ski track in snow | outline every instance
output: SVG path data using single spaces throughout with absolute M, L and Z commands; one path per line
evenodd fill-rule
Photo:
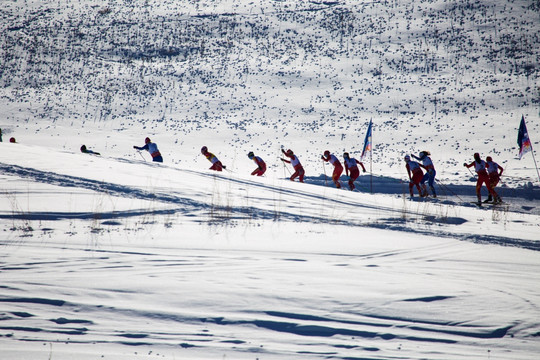
M 20 341 L 42 343 L 64 338 L 71 344 L 127 345 L 136 348 L 160 348 L 205 349 L 210 352 L 231 349 L 240 352 L 287 356 L 311 355 L 318 357 L 349 359 L 362 354 L 361 358 L 379 358 L 378 352 L 403 359 L 414 358 L 406 347 L 419 346 L 426 357 L 439 358 L 438 352 L 453 356 L 463 355 L 463 348 L 491 347 L 503 349 L 509 332 L 538 327 L 534 319 L 513 320 L 507 323 L 491 323 L 491 310 L 484 307 L 482 298 L 500 292 L 501 278 L 522 277 L 523 267 L 490 263 L 479 265 L 456 258 L 436 259 L 447 264 L 441 268 L 433 265 L 432 254 L 444 249 L 438 245 L 372 254 L 355 255 L 228 251 L 218 254 L 213 250 L 183 250 L 142 248 L 110 251 L 60 244 L 41 249 L 24 244 L 18 249 L 25 254 L 26 262 L 16 263 L 20 257 L 5 254 L 0 271 L 13 274 L 2 284 L 0 331 L 13 334 Z M 442 276 L 449 282 L 446 293 L 418 297 L 400 296 L 423 292 L 421 282 L 408 291 L 399 284 L 399 275 L 424 268 L 416 277 L 429 283 L 432 276 Z M 371 297 L 361 287 L 372 288 L 374 273 L 394 285 L 395 293 L 381 303 L 371 298 L 369 309 L 354 301 Z M 519 304 L 521 311 L 538 311 L 538 307 L 508 290 L 497 297 L 500 303 L 489 306 L 503 309 L 506 303 Z M 488 267 L 494 284 L 483 283 L 481 292 L 472 293 L 467 288 L 477 283 L 467 275 L 472 271 L 482 271 L 481 267 Z M 339 292 L 335 281 L 347 283 L 354 290 L 348 293 Z M 458 304 L 471 308 L 457 315 L 450 310 Z M 271 277 L 281 284 L 272 289 L 263 288 Z M 424 264 L 419 267 L 402 266 L 411 259 Z M 42 297 L 25 297 L 26 293 L 35 293 L 38 288 Z M 462 262 L 462 266 L 450 269 L 448 264 L 455 261 Z M 243 299 L 249 293 L 250 302 Z
M 539 2 L 525 0 L 460 2 L 443 0 L 366 2 L 342 1 L 183 1 L 107 2 L 88 0 L 48 2 L 32 0 L 3 2 L 0 14 L 0 103 L 4 141 L 13 135 L 19 144 L 0 144 L 0 358 L 9 360 L 182 359 L 310 360 L 314 359 L 377 360 L 536 360 L 540 351 L 540 220 L 540 198 L 531 154 L 518 161 L 515 137 L 520 116 L 526 117 L 533 147 L 538 149 Z M 356 181 L 358 192 L 334 189 L 319 155 L 327 149 L 338 155 L 345 151 L 359 157 L 368 120 L 373 119 L 373 184 L 365 173 Z M 479 208 L 473 205 L 475 176 L 461 166 L 475 152 L 491 156 L 506 169 L 498 189 L 506 204 Z M 409 199 L 402 156 L 430 149 L 438 172 L 438 199 Z M 279 159 L 282 146 L 295 150 L 306 170 L 306 184 L 290 183 Z M 147 135 L 159 143 L 165 164 L 144 163 L 150 155 L 132 150 Z M 205 171 L 209 164 L 198 152 L 204 142 L 231 171 L 219 174 Z M 247 177 L 254 164 L 244 156 L 251 150 L 268 162 L 267 178 Z M 81 142 L 102 153 L 102 158 L 78 154 Z
M 519 333 L 519 339 L 534 337 L 540 325 L 531 318 L 514 314 L 539 313 L 534 294 L 512 291 L 512 287 L 536 283 L 535 266 L 511 262 L 468 262 L 461 246 L 493 246 L 514 251 L 539 250 L 537 241 L 477 233 L 453 232 L 473 220 L 462 216 L 490 212 L 511 222 L 511 209 L 487 210 L 442 199 L 401 199 L 399 186 L 384 186 L 386 193 L 372 195 L 325 187 L 323 178 L 308 178 L 305 185 L 284 180 L 243 177 L 229 172 L 220 174 L 124 160 L 113 177 L 146 172 L 157 178 L 125 184 L 105 180 L 112 176 L 101 171 L 118 160 L 57 153 L 58 160 L 35 166 L 32 160 L 25 166 L 0 162 L 0 172 L 9 178 L 5 195 L 23 197 L 24 193 L 16 181 L 48 187 L 31 191 L 39 198 L 39 191 L 70 194 L 76 198 L 87 193 L 105 193 L 108 197 L 148 201 L 150 208 L 108 210 L 104 205 L 100 212 L 18 211 L 0 213 L 0 221 L 20 221 L 41 227 L 2 242 L 5 252 L 0 261 L 0 275 L 5 274 L 0 290 L 0 332 L 7 339 L 36 344 L 65 342 L 69 354 L 70 346 L 124 346 L 135 349 L 159 349 L 166 354 L 179 348 L 196 358 L 212 353 L 259 354 L 274 358 L 386 358 L 415 359 L 419 354 L 409 348 L 419 346 L 424 357 L 446 359 L 475 353 L 479 347 L 500 350 Z M 193 246 L 179 247 L 152 237 L 160 218 L 168 218 L 174 243 L 202 230 L 222 248 L 224 239 L 253 239 L 276 232 L 276 239 L 295 238 L 298 230 L 286 230 L 307 224 L 309 238 L 329 240 L 329 249 L 255 249 L 251 251 L 235 245 L 216 251 L 197 240 Z M 423 244 L 385 250 L 367 250 L 373 240 L 363 234 L 381 230 L 408 244 L 412 239 L 436 237 Z M 354 253 L 330 245 L 351 233 L 361 240 L 363 251 Z M 513 316 L 492 316 L 494 309 L 510 306 Z M 142 220 L 144 227 L 124 225 L 129 219 L 143 219 L 150 214 L 152 221 Z M 487 273 L 480 283 L 469 275 L 475 272 Z M 65 221 L 75 221 L 64 234 L 60 229 Z M 63 162 L 76 163 L 81 170 L 62 167 Z M 176 178 L 197 185 L 197 189 L 176 182 Z M 163 187 L 156 179 L 165 178 L 172 186 Z M 91 239 L 80 228 L 89 224 Z M 512 342 L 517 359 L 521 350 Z M 126 236 L 113 229 L 127 228 Z M 483 306 L 492 297 L 498 303 Z
M 265 202 L 262 198 L 253 199 L 263 206 L 235 206 L 213 203 L 195 199 L 170 188 L 165 189 L 157 188 L 147 189 L 62 174 L 14 165 L 0 164 L 0 170 L 5 174 L 9 174 L 56 186 L 78 188 L 105 193 L 112 196 L 133 198 L 168 205 L 165 209 L 116 210 L 111 212 L 24 212 L 18 213 L 14 211 L 8 214 L 0 214 L 0 219 L 21 219 L 29 221 L 46 220 L 81 219 L 115 220 L 146 215 L 178 215 L 198 221 L 196 215 L 202 212 L 210 214 L 211 222 L 217 222 L 241 220 L 272 220 L 339 224 L 353 226 L 361 226 L 400 231 L 407 231 L 430 235 L 446 236 L 479 243 L 521 247 L 533 250 L 540 250 L 540 242 L 523 239 L 492 235 L 470 234 L 457 235 L 453 232 L 431 227 L 424 228 L 410 227 L 410 217 L 420 216 L 425 223 L 458 225 L 467 222 L 465 218 L 436 215 L 445 212 L 439 208 L 461 206 L 474 208 L 477 206 L 467 203 L 458 203 L 452 200 L 415 199 L 421 207 L 423 203 L 428 207 L 432 205 L 440 209 L 413 208 L 401 209 L 365 202 L 357 199 L 351 200 L 345 195 L 339 199 L 334 196 L 327 196 L 312 192 L 304 188 L 283 188 L 279 185 L 275 186 L 242 179 L 232 175 L 207 173 L 188 170 L 172 169 L 180 173 L 186 173 L 220 182 L 231 192 L 231 188 L 240 189 L 253 187 L 254 191 L 269 193 Z M 376 221 L 365 222 L 350 218 L 332 218 L 318 214 L 306 214 L 307 209 L 320 208 L 354 208 L 381 214 Z M 493 208 L 486 204 L 485 208 L 503 216 L 510 211 L 531 212 L 504 204 Z M 399 196 L 402 186 L 393 187 L 375 183 L 383 189 L 387 195 L 394 189 Z M 288 200 L 293 199 L 302 204 L 295 212 L 289 211 L 294 208 Z M 315 178 L 313 180 L 308 177 L 305 182 L 321 186 L 325 183 Z M 460 193 L 460 188 L 448 184 L 447 188 L 454 194 Z M 425 211 L 434 211 L 434 215 L 426 214 Z M 518 203 L 523 200 L 515 197 L 514 201 Z M 520 192 L 516 189 L 511 189 L 516 195 Z M 523 190 L 524 195 L 528 196 L 529 191 Z M 384 213 L 392 216 L 385 218 Z M 156 165 L 141 164 L 152 167 Z M 287 207 L 282 206 L 285 200 Z

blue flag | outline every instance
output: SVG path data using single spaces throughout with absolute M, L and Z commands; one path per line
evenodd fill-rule
M 364 143 L 363 152 L 362 150 L 361 159 L 362 157 L 363 159 L 367 152 L 371 152 L 372 150 L 372 119 L 370 119 L 370 121 L 366 135 Z
M 523 115 L 522 116 L 522 117 L 520 125 L 518 132 L 518 137 L 517 141 L 519 148 L 519 158 L 521 159 L 522 156 L 526 153 L 532 150 L 532 146 L 528 133 Z

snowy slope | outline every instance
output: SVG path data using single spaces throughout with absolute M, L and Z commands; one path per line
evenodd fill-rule
M 73 359 L 154 357 L 173 358 L 265 358 L 269 359 L 342 358 L 460 359 L 477 357 L 531 359 L 538 351 L 538 270 L 539 264 L 538 215 L 515 212 L 508 208 L 480 209 L 444 196 L 438 201 L 412 202 L 401 194 L 373 194 L 338 190 L 320 183 L 292 183 L 277 173 L 258 178 L 227 172 L 220 174 L 146 162 L 57 151 L 36 146 L 3 143 L 0 153 L 4 194 L 0 202 L 0 220 L 3 225 L 0 342 L 7 359 L 44 358 Z M 528 202 L 533 208 L 539 205 L 539 200 Z
M 539 4 L 531 1 L 309 1 L 114 1 L 65 0 L 50 2 L 27 0 L 0 3 L 0 124 L 4 141 L 0 145 L 0 359 L 9 359 L 437 359 L 535 359 L 540 351 L 540 251 L 540 191 L 531 153 L 517 160 L 516 139 L 520 116 L 525 115 L 534 148 L 539 146 Z M 329 179 L 332 169 L 319 159 L 324 149 L 359 157 L 369 119 L 374 121 L 372 173 L 359 177 L 356 192 L 335 189 Z M 473 205 L 475 176 L 461 165 L 477 151 L 491 156 L 506 169 L 499 189 L 506 204 L 479 208 Z M 438 174 L 438 199 L 409 199 L 403 155 L 430 149 Z M 306 184 L 288 181 L 291 168 L 279 161 L 281 146 L 295 150 L 306 169 Z M 159 146 L 166 162 L 153 164 L 148 153 L 133 150 L 149 135 Z M 227 165 L 227 171 L 215 174 L 199 150 L 204 144 Z M 255 164 L 245 156 L 251 150 L 265 159 L 269 168 L 264 178 L 250 177 Z M 103 156 L 79 153 L 83 143 Z M 6 143 L 13 135 L 19 143 Z
M 538 3 L 530 1 L 391 1 L 385 2 L 207 1 L 136 1 L 104 2 L 72 0 L 64 2 L 16 1 L 3 3 L 0 44 L 0 103 L 3 113 L 0 126 L 24 143 L 51 144 L 71 151 L 83 144 L 120 157 L 137 157 L 130 148 L 148 135 L 159 144 L 167 161 L 193 167 L 204 138 L 228 165 L 245 170 L 244 155 L 251 150 L 274 162 L 279 146 L 291 147 L 300 155 L 309 174 L 322 174 L 318 155 L 327 148 L 339 154 L 346 150 L 359 157 L 368 121 L 374 120 L 374 172 L 385 175 L 401 172 L 402 154 L 430 149 L 441 177 L 463 182 L 462 163 L 478 150 L 484 156 L 490 154 L 508 170 L 508 183 L 522 185 L 535 177 L 532 158 L 517 161 L 516 136 L 521 115 L 527 117 L 530 134 L 538 134 L 540 27 Z M 65 137 L 65 128 L 77 127 L 76 136 Z M 532 136 L 533 146 L 538 145 L 538 137 Z

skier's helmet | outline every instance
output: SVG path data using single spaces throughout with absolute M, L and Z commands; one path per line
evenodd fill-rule
M 81 152 L 85 152 L 87 149 L 85 145 L 82 145 L 80 149 Z
M 11 142 L 9 143 L 16 143 L 16 139 L 13 137 L 11 137 L 9 141 Z
M 476 160 L 480 160 L 480 154 L 478 153 L 474 153 L 474 159 Z
M 150 138 L 148 137 L 146 137 L 145 140 L 145 144 L 147 144 L 151 142 Z
M 254 155 L 255 154 L 251 151 L 250 151 L 247 156 L 248 156 L 249 159 L 253 159 Z
M 288 149 L 286 153 L 289 157 L 290 156 L 294 155 L 293 151 L 290 149 Z
M 325 150 L 327 151 L 324 151 L 324 156 L 328 157 L 330 155 L 330 151 L 329 150 Z
M 486 161 L 491 162 L 492 161 L 492 157 L 490 156 L 489 155 L 486 159 Z
M 349 158 L 349 153 L 347 152 L 346 151 L 343 155 L 344 158 L 347 159 Z
M 206 146 L 203 146 L 201 149 L 201 153 L 204 154 L 208 152 L 208 150 Z
M 404 158 L 405 161 L 407 162 L 411 160 L 409 155 L 406 155 Z

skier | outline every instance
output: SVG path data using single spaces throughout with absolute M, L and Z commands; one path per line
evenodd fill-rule
M 478 176 L 476 187 L 476 192 L 478 200 L 477 204 L 481 205 L 481 190 L 482 184 L 485 184 L 489 192 L 493 196 L 495 204 L 502 201 L 498 194 L 494 191 L 490 183 L 488 173 L 486 169 L 487 164 L 481 159 L 479 153 L 474 153 L 474 161 L 469 164 L 465 163 L 463 165 L 468 168 L 475 166 L 475 170 Z
M 486 159 L 487 169 L 490 184 L 493 190 L 496 187 L 500 180 L 500 176 L 501 176 L 504 170 L 501 166 L 492 160 L 492 157 L 488 156 Z M 490 193 L 487 200 L 483 201 L 485 202 L 489 202 L 493 201 L 493 197 L 492 197 L 491 193 Z
M 145 144 L 143 147 L 133 146 L 134 149 L 141 150 L 147 150 L 150 154 L 152 157 L 152 161 L 157 162 L 163 162 L 163 158 L 158 149 L 157 144 L 156 144 L 152 142 L 151 141 L 149 137 L 145 137 Z
M 285 152 L 283 148 L 281 150 L 283 154 L 291 159 L 292 160 L 288 160 L 281 158 L 281 161 L 291 164 L 295 170 L 295 172 L 291 175 L 290 180 L 293 181 L 297 177 L 299 177 L 299 181 L 303 183 L 305 171 L 300 162 L 297 156 L 290 149 L 286 151 Z
M 421 189 L 420 184 L 422 180 L 424 175 L 421 166 L 418 162 L 411 160 L 410 155 L 405 155 L 404 159 L 406 163 L 406 167 L 410 181 L 409 182 L 409 190 L 411 198 L 413 197 L 413 187 L 416 186 L 418 190 L 420 198 L 426 196 L 426 193 Z
M 419 161 L 422 161 L 422 166 L 426 171 L 426 172 L 421 181 L 421 184 L 425 194 L 427 195 L 427 191 L 425 183 L 427 181 L 430 188 L 432 192 L 433 197 L 437 197 L 436 192 L 434 187 L 434 183 L 436 172 L 432 161 L 430 157 L 429 158 L 430 152 L 428 151 L 422 151 L 419 153 L 419 157 L 412 155 L 413 158 Z
M 16 143 L 16 139 L 13 137 L 12 136 L 9 140 L 10 143 Z
M 98 155 L 102 155 L 98 152 L 95 152 L 91 150 L 87 149 L 88 148 L 84 145 L 82 145 L 80 149 L 81 152 L 84 153 Z
M 337 157 L 332 154 L 327 149 L 321 157 L 322 160 L 326 162 L 330 162 L 334 167 L 333 176 L 332 174 L 332 179 L 338 189 L 341 188 L 341 184 L 339 180 L 341 175 L 343 171 L 343 167 L 341 163 L 338 159 Z
M 221 171 L 226 168 L 219 160 L 215 155 L 209 152 L 206 146 L 201 147 L 201 152 L 212 164 L 213 165 L 209 168 L 210 170 Z
M 364 173 L 366 172 L 366 170 L 362 162 L 359 161 L 354 158 L 350 158 L 349 154 L 350 153 L 346 152 L 343 154 L 346 174 L 349 178 L 348 184 L 351 191 L 355 189 L 354 181 L 359 177 L 359 170 L 357 164 L 361 166 Z
M 252 175 L 262 176 L 265 172 L 266 170 L 266 165 L 264 161 L 259 157 L 254 155 L 252 151 L 248 153 L 248 158 L 252 160 L 256 163 L 257 167 L 251 174 Z

